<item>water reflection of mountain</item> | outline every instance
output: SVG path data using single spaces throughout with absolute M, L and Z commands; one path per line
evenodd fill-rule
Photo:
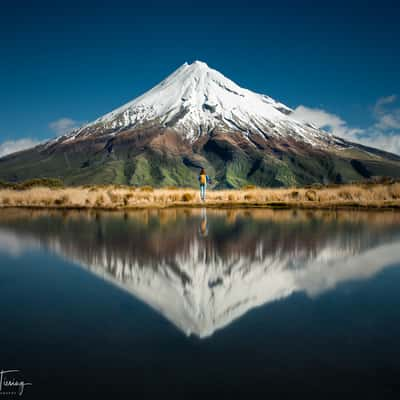
M 200 235 L 199 230 L 204 222 L 204 211 L 198 210 L 145 210 L 126 213 L 53 212 L 9 210 L 0 213 L 0 241 L 23 241 L 31 244 L 33 240 L 39 245 L 60 254 L 133 294 L 157 310 L 186 333 L 204 337 L 227 325 L 254 307 L 285 297 L 296 291 L 304 291 L 312 296 L 335 286 L 339 282 L 371 276 L 386 266 L 400 261 L 400 214 L 391 212 L 355 212 L 244 210 L 230 211 L 207 210 L 207 236 Z

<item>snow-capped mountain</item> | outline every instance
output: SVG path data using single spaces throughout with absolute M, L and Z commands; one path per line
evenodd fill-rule
M 55 177 L 63 179 L 67 184 L 110 183 L 162 186 L 197 186 L 198 168 L 204 167 L 213 179 L 216 188 L 237 188 L 249 184 L 274 187 L 312 184 L 316 182 L 325 183 L 338 183 L 361 180 L 376 176 L 389 176 L 400 177 L 400 157 L 389 153 L 345 141 L 306 123 L 295 120 L 290 108 L 266 95 L 255 93 L 239 86 L 203 62 L 196 61 L 191 64 L 185 63 L 159 84 L 141 96 L 105 115 L 65 135 L 31 149 L 1 158 L 0 179 L 14 181 L 40 177 Z
M 111 131 L 113 136 L 120 130 L 138 127 L 146 123 L 156 122 L 165 127 L 172 126 L 190 141 L 194 141 L 207 134 L 217 127 L 226 131 L 235 130 L 242 132 L 246 136 L 251 130 L 262 137 L 275 136 L 292 136 L 313 145 L 322 145 L 331 139 L 329 134 L 309 125 L 298 122 L 291 117 L 292 110 L 288 107 L 265 95 L 258 94 L 246 89 L 242 88 L 203 62 L 197 60 L 191 64 L 185 63 L 159 84 L 152 89 L 136 99 L 86 125 L 67 136 L 62 140 L 71 140 L 83 135 L 89 135 L 96 131 Z

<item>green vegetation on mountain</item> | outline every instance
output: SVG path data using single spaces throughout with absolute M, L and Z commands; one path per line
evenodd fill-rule
M 111 145 L 109 140 L 89 140 L 81 142 L 77 145 L 52 146 L 48 147 L 42 146 L 11 155 L 0 159 L 0 180 L 15 182 L 39 178 L 53 178 L 62 180 L 67 185 L 100 184 L 118 184 L 139 186 L 148 185 L 155 187 L 177 186 L 182 187 L 196 187 L 198 183 L 197 177 L 200 166 L 206 168 L 208 174 L 212 179 L 212 186 L 219 189 L 230 188 L 240 188 L 249 184 L 261 187 L 277 187 L 302 186 L 317 183 L 345 183 L 364 180 L 378 176 L 400 177 L 400 157 L 380 151 L 352 144 L 342 149 L 320 149 L 297 147 L 293 145 L 275 144 L 264 148 L 256 148 L 235 135 L 212 137 L 202 146 L 192 148 L 186 144 L 181 144 L 174 135 L 164 136 L 162 134 L 144 139 L 140 136 L 140 144 L 129 136 Z

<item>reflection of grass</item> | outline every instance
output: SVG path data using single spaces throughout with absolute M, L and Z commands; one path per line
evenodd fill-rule
M 241 190 L 222 190 L 208 191 L 206 203 L 200 201 L 199 191 L 192 189 L 174 187 L 163 189 L 155 189 L 149 186 L 135 188 L 130 186 L 116 185 L 107 185 L 57 188 L 35 187 L 21 191 L 8 188 L 0 190 L 0 207 L 70 208 L 102 208 L 106 209 L 163 207 L 183 206 L 200 207 L 205 204 L 210 207 L 258 207 L 281 208 L 301 207 L 306 208 L 368 207 L 400 207 L 400 182 L 395 183 L 359 185 L 344 185 L 328 187 L 319 186 L 311 188 L 264 189 L 251 186 L 246 187 Z
M 363 223 L 370 227 L 400 226 L 400 212 L 371 210 L 367 211 L 362 209 L 332 211 L 324 209 L 310 210 L 286 209 L 258 208 L 252 209 L 235 207 L 227 209 L 215 208 L 207 210 L 207 218 L 220 218 L 228 224 L 236 223 L 235 221 L 250 217 L 252 221 L 264 221 L 269 225 L 273 223 L 284 223 L 287 227 L 298 224 L 302 226 L 308 222 L 317 221 L 328 223 L 351 225 L 358 226 Z M 147 225 L 150 219 L 156 219 L 161 225 L 174 223 L 187 218 L 201 218 L 203 211 L 199 208 L 186 207 L 172 208 L 145 208 L 128 210 L 102 211 L 89 209 L 82 210 L 72 209 L 68 210 L 50 209 L 43 208 L 27 209 L 12 208 L 0 210 L 0 224 L 8 221 L 19 220 L 23 222 L 27 220 L 38 220 L 49 217 L 68 217 L 68 220 L 77 222 L 101 219 L 113 220 L 124 219 L 132 221 L 134 226 L 141 224 Z

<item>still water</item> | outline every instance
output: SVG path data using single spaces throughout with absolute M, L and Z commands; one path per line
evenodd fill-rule
M 58 398 L 65 394 L 77 398 L 148 398 L 152 395 L 191 397 L 196 394 L 215 399 L 225 393 L 246 398 L 258 398 L 260 394 L 274 398 L 287 394 L 315 396 L 331 393 L 341 395 L 385 398 L 400 392 L 400 216 L 397 212 L 178 209 L 123 212 L 90 212 L 30 211 L 8 209 L 0 211 L 0 296 L 1 306 L 0 347 L 0 370 L 18 369 L 20 378 L 31 383 L 22 393 L 25 398 Z

